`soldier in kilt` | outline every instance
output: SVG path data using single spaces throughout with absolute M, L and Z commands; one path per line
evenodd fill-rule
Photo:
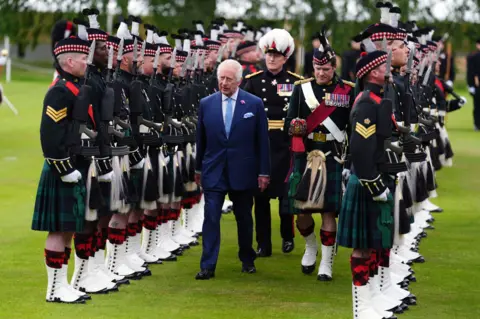
M 91 43 L 96 42 L 92 61 L 89 61 L 88 72 L 86 78 L 87 84 L 91 89 L 89 96 L 92 107 L 92 128 L 98 133 L 94 140 L 82 135 L 82 144 L 97 147 L 99 152 L 91 162 L 87 179 L 87 195 L 89 199 L 89 205 L 86 212 L 84 231 L 76 233 L 74 238 L 75 248 L 75 269 L 72 279 L 73 287 L 89 293 L 104 293 L 114 290 L 118 290 L 117 286 L 109 276 L 97 267 L 93 267 L 97 249 L 102 247 L 104 238 L 97 231 L 97 227 L 101 229 L 107 226 L 111 216 L 108 206 L 109 201 L 112 175 L 112 168 L 110 154 L 109 136 L 105 124 L 102 120 L 102 100 L 105 93 L 106 84 L 102 73 L 106 67 L 108 58 L 106 48 L 107 34 L 100 27 L 97 20 L 98 10 L 94 9 L 84 9 L 83 14 L 87 16 L 89 21 L 87 29 L 87 23 L 79 19 L 75 19 L 78 29 L 79 37 L 87 40 Z M 90 205 L 91 201 L 97 203 L 94 207 Z
M 73 233 L 83 231 L 84 225 L 85 203 L 85 181 L 88 162 L 80 156 L 75 156 L 73 152 L 74 142 L 80 141 L 79 130 L 75 131 L 74 118 L 73 116 L 80 87 L 80 79 L 85 75 L 87 56 L 89 49 L 88 42 L 73 37 L 58 41 L 53 50 L 55 58 L 56 68 L 59 76 L 49 89 L 44 99 L 40 131 L 40 137 L 42 149 L 45 159 L 37 192 L 32 225 L 33 230 L 48 232 L 45 248 L 45 260 L 48 277 L 46 300 L 49 302 L 84 303 L 88 296 L 69 285 L 67 279 L 67 270 Z M 87 119 L 87 109 L 81 109 L 79 105 L 76 114 L 81 111 L 83 117 Z
M 391 317 L 392 313 L 376 306 L 370 288 L 374 283 L 369 283 L 371 266 L 376 262 L 371 258 L 372 250 L 391 249 L 393 242 L 393 199 L 382 177 L 379 165 L 385 162 L 384 141 L 392 135 L 391 110 L 380 104 L 383 91 L 383 84 L 385 80 L 387 53 L 382 51 L 373 51 L 361 57 L 357 64 L 357 77 L 363 91 L 356 99 L 351 116 L 351 123 L 352 127 L 350 140 L 351 172 L 343 199 L 339 220 L 338 244 L 353 249 L 351 257 L 353 312 L 354 318 L 365 319 L 378 319 Z
M 108 226 L 108 236 L 106 262 L 108 270 L 117 276 L 133 279 L 139 279 L 143 276 L 147 276 L 151 274 L 144 260 L 140 258 L 134 248 L 138 246 L 134 242 L 136 238 L 140 239 L 142 210 L 140 208 L 140 202 L 142 193 L 143 177 L 145 160 L 139 142 L 139 134 L 137 122 L 137 112 L 132 115 L 133 105 L 131 95 L 131 85 L 134 79 L 133 57 L 134 45 L 133 37 L 139 34 L 139 23 L 137 18 L 132 20 L 132 34 L 128 29 L 128 25 L 121 21 L 116 34 L 117 39 L 123 39 L 123 56 L 117 57 L 118 71 L 114 86 L 115 96 L 115 103 L 121 103 L 122 118 L 131 123 L 132 129 L 125 132 L 127 138 L 118 141 L 116 145 L 129 145 L 130 153 L 121 160 L 125 190 L 126 204 L 119 212 L 113 215 Z M 141 44 L 141 39 L 137 38 L 138 43 L 136 49 L 140 52 Z M 142 64 L 139 57 L 137 63 Z
M 315 225 L 312 213 L 322 213 L 322 225 L 320 229 L 321 249 L 322 255 L 317 277 L 321 281 L 332 281 L 332 271 L 337 229 L 336 220 L 340 210 L 342 191 L 342 175 L 344 155 L 346 144 L 346 130 L 349 120 L 349 115 L 353 99 L 353 83 L 339 79 L 336 75 L 336 55 L 329 45 L 324 30 L 320 36 L 322 44 L 313 57 L 314 70 L 315 78 L 298 81 L 295 85 L 285 122 L 285 128 L 292 137 L 293 165 L 291 174 L 289 178 L 289 195 L 293 208 L 293 213 L 298 214 L 297 221 L 297 228 L 305 239 L 306 243 L 305 251 L 301 262 L 302 273 L 310 274 L 315 270 L 318 251 L 317 240 L 315 234 Z
M 284 65 L 294 50 L 294 40 L 286 30 L 274 29 L 263 36 L 259 41 L 260 49 L 265 52 L 266 69 L 246 75 L 243 89 L 261 98 L 264 104 L 269 126 L 270 152 L 275 155 L 271 160 L 272 170 L 270 183 L 266 191 L 256 193 L 255 198 L 255 225 L 258 257 L 267 257 L 272 255 L 271 228 L 271 212 L 270 199 L 278 198 L 278 210 L 280 218 L 280 232 L 282 239 L 282 251 L 289 254 L 294 248 L 294 233 L 293 216 L 289 211 L 286 195 L 286 185 L 285 181 L 288 173 L 290 160 L 289 139 L 288 135 L 284 129 L 284 121 L 289 100 L 293 90 L 293 83 L 303 77 L 283 69 Z M 240 52 L 244 51 L 242 42 L 239 47 Z

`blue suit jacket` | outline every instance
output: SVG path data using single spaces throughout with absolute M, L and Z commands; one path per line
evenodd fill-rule
M 263 103 L 261 99 L 249 93 L 239 89 L 231 126 L 230 135 L 227 139 L 222 110 L 222 94 L 219 92 L 202 99 L 199 107 L 196 142 L 196 171 L 202 173 L 202 187 L 207 190 L 215 188 L 225 170 L 232 190 L 244 190 L 258 188 L 258 175 L 270 175 L 270 152 L 268 132 L 268 122 Z

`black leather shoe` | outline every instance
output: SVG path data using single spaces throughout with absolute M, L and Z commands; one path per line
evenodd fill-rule
M 78 298 L 80 298 L 86 301 L 89 300 L 91 300 L 92 299 L 90 295 L 86 294 L 87 295 L 82 295 Z
M 425 263 L 425 260 L 423 256 L 421 256 L 413 260 L 414 263 Z
M 213 270 L 203 269 L 198 273 L 197 274 L 195 278 L 197 280 L 208 280 L 215 277 L 215 273 Z
M 115 283 L 118 285 L 129 285 L 130 283 L 130 281 L 126 278 L 125 278 L 118 280 L 114 280 L 114 284 Z
M 404 312 L 402 308 L 399 306 L 397 307 L 395 307 L 391 309 L 386 310 L 392 312 L 395 314 L 402 314 Z
M 243 265 L 242 268 L 242 273 L 246 273 L 251 274 L 256 273 L 256 269 L 254 265 Z
M 267 250 L 262 248 L 259 248 L 256 253 L 257 257 L 270 257 L 272 255 L 272 251 L 271 250 Z
M 182 256 L 183 254 L 183 249 L 181 248 L 179 248 L 177 249 L 172 252 L 171 253 L 177 256 Z
M 332 281 L 332 277 L 329 276 L 325 274 L 321 274 L 317 275 L 317 280 L 322 281 Z
M 312 264 L 314 265 L 307 266 L 301 265 L 302 269 L 302 273 L 306 274 L 310 274 L 314 271 L 316 267 L 316 263 Z
M 165 262 L 170 261 L 177 261 L 177 256 L 173 254 L 172 253 L 169 257 L 161 259 L 161 260 Z
M 295 246 L 294 243 L 293 239 L 291 240 L 282 240 L 282 249 L 283 253 L 288 253 L 292 252 Z

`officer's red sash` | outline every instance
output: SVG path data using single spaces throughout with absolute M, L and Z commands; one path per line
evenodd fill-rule
M 309 134 L 334 112 L 336 108 L 335 106 L 327 106 L 324 99 L 310 115 L 306 118 L 307 126 L 307 134 Z M 332 94 L 347 95 L 350 93 L 351 87 L 345 84 L 343 85 L 337 84 Z
M 443 84 L 442 81 L 437 78 L 435 80 L 435 85 L 438 86 L 442 93 L 444 94 L 445 98 L 447 98 L 447 92 L 446 92 Z
M 78 96 L 79 92 L 79 90 L 73 83 L 69 81 L 65 81 L 65 85 L 68 90 L 73 94 L 76 96 Z M 93 113 L 93 108 L 91 104 L 90 103 L 88 110 L 88 114 L 92 121 L 95 129 L 96 125 Z M 51 88 L 52 87 L 59 81 L 60 77 L 55 78 L 49 87 Z

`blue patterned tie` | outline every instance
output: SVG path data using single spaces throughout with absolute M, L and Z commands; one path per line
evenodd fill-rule
M 233 114 L 233 99 L 231 98 L 227 98 L 227 103 L 225 117 L 225 129 L 227 136 L 228 137 L 229 137 L 231 126 Z

